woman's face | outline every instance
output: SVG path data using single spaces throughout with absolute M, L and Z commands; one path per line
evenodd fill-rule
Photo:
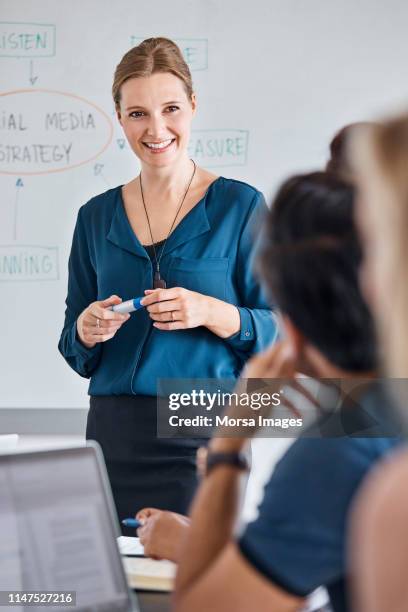
M 186 155 L 191 129 L 191 123 L 195 110 L 196 104 L 194 96 L 189 101 L 181 79 L 170 73 L 156 73 L 148 77 L 130 79 L 123 84 L 120 91 L 121 96 L 120 107 L 117 112 L 119 121 L 123 129 L 130 146 L 142 163 L 150 166 L 159 167 L 171 165 Z

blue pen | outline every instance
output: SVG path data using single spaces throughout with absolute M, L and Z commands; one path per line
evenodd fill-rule
M 110 310 L 121 313 L 130 313 L 135 311 L 143 307 L 140 302 L 145 296 L 135 298 L 110 307 Z
M 134 528 L 136 529 L 142 526 L 142 523 L 136 519 L 130 518 L 128 518 L 121 521 L 123 525 L 130 528 Z

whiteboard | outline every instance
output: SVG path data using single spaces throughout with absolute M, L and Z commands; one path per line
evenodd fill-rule
M 87 406 L 87 382 L 70 369 L 56 350 L 64 316 L 69 251 L 78 208 L 91 197 L 135 177 L 139 167 L 115 118 L 110 92 L 114 68 L 124 53 L 145 37 L 165 35 L 179 42 L 191 69 L 199 104 L 189 149 L 196 162 L 220 174 L 252 183 L 270 199 L 279 181 L 291 173 L 317 168 L 326 161 L 328 140 L 339 127 L 351 121 L 373 118 L 387 111 L 404 107 L 408 96 L 406 75 L 408 4 L 402 0 L 345 0 L 338 2 L 323 0 L 183 0 L 144 2 L 137 0 L 0 0 L 0 211 L 0 323 L 0 408 L 79 408 Z

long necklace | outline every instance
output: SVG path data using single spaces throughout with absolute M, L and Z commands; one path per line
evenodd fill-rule
M 165 240 L 158 259 L 152 232 L 148 214 L 144 198 L 141 173 L 139 174 L 139 178 L 141 195 L 151 238 L 155 263 L 155 270 L 153 284 L 153 289 L 162 288 L 166 288 L 166 283 L 160 274 L 160 262 L 167 242 L 175 223 L 186 197 L 196 172 L 196 165 L 193 159 L 192 161 L 194 167 L 192 174 L 179 206 L 175 217 Z

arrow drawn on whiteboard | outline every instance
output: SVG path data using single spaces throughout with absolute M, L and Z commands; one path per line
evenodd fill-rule
M 14 206 L 14 224 L 13 239 L 17 241 L 17 231 L 18 209 L 19 195 L 21 188 L 21 187 L 25 187 L 24 186 L 22 179 L 18 178 L 16 182 L 16 192 Z
M 98 164 L 98 163 L 94 165 L 94 175 L 97 176 L 101 174 L 104 166 L 104 164 Z
M 125 139 L 117 139 L 117 143 L 120 149 L 124 149 L 125 145 Z
M 94 175 L 96 176 L 100 176 L 107 186 L 109 186 L 109 184 L 107 180 L 102 171 L 104 167 L 104 164 L 98 164 L 98 163 L 94 165 Z
M 34 76 L 33 71 L 33 60 L 30 60 L 30 75 L 29 79 L 31 83 L 31 85 L 34 85 L 38 78 L 38 76 Z

